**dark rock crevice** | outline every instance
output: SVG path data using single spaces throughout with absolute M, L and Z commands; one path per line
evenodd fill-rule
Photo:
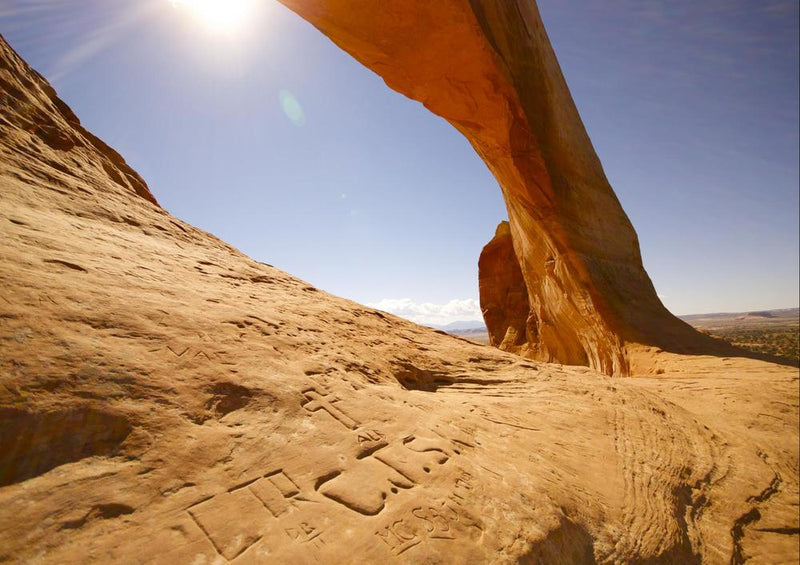
M 90 407 L 72 407 L 67 409 L 44 412 L 29 411 L 15 408 L 0 408 L 0 487 L 23 481 L 40 475 L 58 466 L 88 457 L 115 455 L 134 427 L 124 416 Z

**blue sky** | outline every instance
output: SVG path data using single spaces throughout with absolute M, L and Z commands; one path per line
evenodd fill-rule
M 222 238 L 259 260 L 268 262 L 333 293 L 436 324 L 477 315 L 477 257 L 506 211 L 496 183 L 464 138 L 442 120 L 390 89 L 310 26 L 280 5 L 264 0 L 241 27 L 221 34 L 203 23 L 185 6 L 165 0 L 5 0 L 0 7 L 0 32 L 23 57 L 50 80 L 87 127 L 117 149 L 146 180 L 161 204 L 171 213 Z M 747 1 L 539 0 L 544 20 L 581 115 L 611 182 L 639 235 L 646 267 L 666 305 L 677 314 L 798 306 L 798 2 L 781 0 Z

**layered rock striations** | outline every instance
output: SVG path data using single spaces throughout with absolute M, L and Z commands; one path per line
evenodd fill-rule
M 286 563 L 460 563 L 796 563 L 798 559 L 798 399 L 797 370 L 752 360 L 657 354 L 658 376 L 616 380 L 590 369 L 535 362 L 489 347 L 476 345 L 327 294 L 279 270 L 249 258 L 218 239 L 175 218 L 156 205 L 147 188 L 116 153 L 84 131 L 47 84 L 0 39 L 0 409 L 0 563 L 85 564 L 98 563 Z M 493 267 L 510 254 L 508 234 L 501 228 Z M 521 269 L 514 280 L 501 273 L 499 282 L 518 292 Z M 511 294 L 489 295 L 503 309 Z
M 639 345 L 684 352 L 714 351 L 719 346 L 670 314 L 661 303 L 643 266 L 636 233 L 608 182 L 571 97 L 533 0 L 466 0 L 354 2 L 344 0 L 280 0 L 366 66 L 380 75 L 391 88 L 424 104 L 428 109 L 447 120 L 467 138 L 498 180 L 508 209 L 511 237 L 528 293 L 526 355 L 535 359 L 590 366 L 608 374 L 630 374 L 633 351 Z M 490 317 L 486 321 L 492 335 L 516 331 L 518 312 L 505 319 Z M 507 267 L 496 265 L 501 272 L 481 272 L 482 286 L 490 279 L 506 285 L 501 276 Z
M 11 174 L 26 182 L 63 184 L 76 179 L 82 185 L 107 187 L 108 178 L 114 182 L 114 191 L 126 197 L 132 193 L 154 204 L 156 201 L 142 178 L 130 167 L 120 155 L 101 140 L 82 127 L 80 121 L 66 104 L 57 97 L 53 88 L 38 74 L 17 58 L 5 41 L 0 41 L 0 103 L 5 111 L 0 116 L 0 130 L 7 142 L 0 146 L 3 155 L 0 165 L 6 173 L 13 164 L 19 165 Z

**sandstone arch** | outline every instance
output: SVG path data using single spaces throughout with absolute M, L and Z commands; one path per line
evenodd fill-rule
M 603 563 L 798 562 L 798 399 L 797 370 L 746 360 L 660 356 L 666 372 L 659 378 L 610 380 L 589 369 L 541 364 L 450 337 L 317 290 L 301 280 L 248 257 L 218 239 L 167 214 L 123 158 L 84 129 L 43 78 L 24 63 L 0 37 L 0 440 L 0 562 L 74 563 L 96 560 L 151 563 L 230 562 L 305 563 L 313 562 L 454 563 L 599 562 Z M 515 253 L 502 228 L 493 248 Z
M 636 233 L 607 180 L 566 85 L 534 0 L 439 0 L 430 3 L 407 0 L 280 0 L 356 59 L 381 76 L 389 87 L 424 104 L 430 111 L 446 119 L 467 138 L 498 180 L 508 208 L 510 236 L 485 248 L 484 254 L 499 253 L 517 258 L 529 307 L 521 322 L 500 314 L 508 297 L 490 282 L 516 270 L 503 261 L 481 260 L 483 264 L 509 272 L 480 271 L 482 304 L 493 344 L 539 360 L 591 366 L 608 374 L 630 374 L 642 345 L 686 353 L 713 352 L 721 346 L 673 316 L 661 303 L 643 266 Z

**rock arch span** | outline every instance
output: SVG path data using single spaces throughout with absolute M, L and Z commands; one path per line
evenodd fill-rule
M 493 344 L 535 359 L 590 366 L 608 374 L 626 375 L 647 367 L 640 352 L 655 348 L 684 353 L 715 353 L 722 346 L 672 315 L 661 303 L 643 266 L 636 232 L 608 182 L 567 87 L 534 0 L 439 0 L 432 2 L 406 0 L 278 0 L 312 24 L 361 63 L 381 76 L 389 87 L 421 103 L 456 127 L 478 152 L 500 184 L 510 221 L 484 250 L 480 262 L 481 304 Z M 519 304 L 527 304 L 527 311 L 519 312 Z

